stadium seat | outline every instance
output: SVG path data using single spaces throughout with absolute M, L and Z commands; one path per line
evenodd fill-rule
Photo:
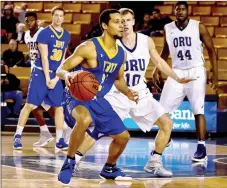
M 199 1 L 198 4 L 201 5 L 215 5 L 216 2 L 214 1 Z
M 221 81 L 227 81 L 227 71 L 225 70 L 219 70 L 218 73 L 218 80 Z
M 61 2 L 44 2 L 44 6 L 43 4 L 44 8 L 43 7 L 44 12 L 50 12 L 52 9 L 53 8 L 56 6 L 60 6 L 61 8 L 62 4 Z
M 199 16 L 190 16 L 190 19 L 193 19 L 199 21 L 201 20 L 201 17 Z
M 80 12 L 81 10 L 81 3 L 67 3 L 63 2 L 63 7 L 66 12 Z
M 73 23 L 76 24 L 90 24 L 91 22 L 91 14 L 73 14 Z
M 218 60 L 218 70 L 227 71 L 227 59 L 225 60 Z
M 160 10 L 161 14 L 170 15 L 174 14 L 173 13 L 173 6 L 169 5 L 160 6 L 162 5 L 156 5 L 155 8 Z
M 202 23 L 207 26 L 218 26 L 219 24 L 219 17 L 204 16 L 202 16 L 201 19 L 201 23 Z
M 227 38 L 213 38 L 214 47 L 217 48 L 227 48 Z
M 214 35 L 214 27 L 210 26 L 212 27 L 207 27 L 207 29 L 211 37 L 215 36 Z
M 100 13 L 101 9 L 101 8 L 100 4 L 82 4 L 82 12 L 85 13 Z
M 218 59 L 221 60 L 227 60 L 227 48 L 222 48 L 218 49 Z M 227 63 L 227 62 L 226 61 L 226 63 Z
M 29 50 L 26 44 L 19 44 L 18 46 L 18 50 L 22 52 L 28 52 Z
M 218 104 L 218 108 L 221 109 L 226 109 L 227 107 L 227 93 L 221 93 L 223 94 L 219 94 L 218 99 L 219 97 Z
M 63 28 L 70 32 L 70 34 L 75 34 L 79 35 L 81 31 L 81 25 L 77 24 L 65 24 L 64 22 L 63 27 Z
M 43 13 L 39 12 L 41 13 L 37 13 L 38 19 L 43 21 L 46 22 L 52 22 L 52 18 L 51 13 L 47 12 L 49 13 L 45 12 L 47 13 Z
M 192 12 L 193 15 L 211 15 L 211 7 L 209 6 L 195 6 L 197 7 L 193 7 Z
M 220 17 L 220 26 L 225 27 L 227 26 L 227 17 Z
M 227 6 L 227 1 L 218 1 L 216 2 L 217 6 Z
M 26 2 L 27 4 L 27 11 L 32 11 L 41 12 L 43 9 L 43 2 Z M 19 6 L 24 2 L 14 2 L 14 6 Z
M 215 30 L 215 37 L 225 37 L 223 38 L 227 37 L 227 27 L 216 27 Z
M 227 16 L 227 7 L 212 7 L 212 15 L 215 16 Z
M 9 45 L 7 44 L 1 44 L 1 54 L 8 49 L 9 49 Z
M 164 38 L 162 37 L 152 37 L 152 38 L 154 42 L 157 47 L 162 47 L 164 43 Z

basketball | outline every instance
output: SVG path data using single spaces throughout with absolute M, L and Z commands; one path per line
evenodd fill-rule
M 97 93 L 99 88 L 99 84 L 95 76 L 91 73 L 87 71 L 81 71 L 73 77 L 70 81 L 71 85 L 70 84 L 69 90 L 72 96 L 77 99 L 81 101 L 87 101 L 91 100 L 95 97 Z

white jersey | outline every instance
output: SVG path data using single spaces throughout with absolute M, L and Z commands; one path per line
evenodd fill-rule
M 126 82 L 129 88 L 133 88 L 133 89 L 138 91 L 146 88 L 147 87 L 146 83 L 145 74 L 148 64 L 149 64 L 150 56 L 148 44 L 148 36 L 145 35 L 140 33 L 136 33 L 136 42 L 134 48 L 132 49 L 127 48 L 120 40 L 117 40 L 117 44 L 122 47 L 127 54 L 127 61 L 125 64 L 125 70 L 124 74 Z
M 189 19 L 188 25 L 187 25 L 185 29 L 181 30 L 177 27 L 175 21 L 172 22 L 166 25 L 165 26 L 166 40 L 168 44 L 172 60 L 172 67 L 178 69 L 188 69 L 204 65 L 203 49 L 202 42 L 200 39 L 199 24 L 199 22 L 195 20 Z
M 40 27 L 36 32 L 33 37 L 31 37 L 30 32 L 30 30 L 26 31 L 25 36 L 25 43 L 28 45 L 30 58 L 31 62 L 31 70 L 34 67 L 36 59 L 39 58 L 40 58 L 40 53 L 38 49 L 38 47 L 37 38 L 39 34 L 42 30 L 44 28 Z

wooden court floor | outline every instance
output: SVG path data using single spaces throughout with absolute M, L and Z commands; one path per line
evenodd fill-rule
M 167 148 L 163 154 L 163 163 L 165 167 L 173 172 L 174 176 L 171 178 L 157 178 L 152 175 L 145 172 L 143 168 L 147 161 L 150 152 L 154 145 L 154 140 L 146 138 L 132 138 L 128 144 L 126 149 L 118 161 L 118 166 L 122 168 L 125 172 L 133 177 L 133 181 L 103 181 L 98 175 L 107 157 L 109 143 L 112 141 L 108 138 L 98 141 L 95 145 L 82 160 L 78 169 L 77 174 L 72 180 L 69 186 L 62 186 L 57 180 L 57 175 L 63 163 L 66 152 L 55 152 L 54 147 L 54 141 L 46 148 L 33 148 L 32 144 L 38 140 L 39 135 L 23 135 L 22 141 L 23 147 L 23 151 L 16 151 L 12 149 L 13 134 L 3 134 L 1 141 L 1 187 L 8 188 L 42 188 L 46 187 L 50 188 L 61 187 L 99 187 L 108 188 L 117 187 L 124 188 L 129 187 L 148 188 L 159 188 L 163 187 L 167 188 L 171 187 L 175 188 L 200 188 L 205 187 L 214 188 L 227 188 L 227 138 L 221 140 L 211 140 L 206 143 L 208 158 L 207 164 L 197 164 L 191 163 L 190 159 L 196 149 L 196 144 L 195 140 L 181 139 L 174 139 L 172 144 Z

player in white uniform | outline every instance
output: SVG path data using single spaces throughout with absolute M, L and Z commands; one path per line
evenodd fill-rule
M 206 70 L 204 67 L 204 63 L 202 42 L 204 43 L 208 51 L 213 73 L 212 82 L 212 86 L 214 89 L 217 85 L 217 74 L 216 57 L 215 52 L 211 38 L 205 26 L 199 22 L 188 18 L 188 3 L 181 1 L 176 4 L 175 8 L 175 12 L 177 20 L 166 25 L 165 28 L 165 41 L 163 50 L 161 56 L 164 60 L 167 60 L 170 52 L 172 59 L 172 67 L 175 73 L 180 77 L 188 77 L 195 78 L 196 80 L 184 85 L 181 84 L 169 77 L 164 86 L 161 96 L 160 102 L 166 111 L 167 112 L 172 112 L 176 110 L 186 96 L 187 96 L 191 104 L 193 113 L 195 117 L 198 142 L 197 150 L 192 158 L 192 161 L 205 161 L 207 160 L 205 144 L 206 126 L 206 122 L 204 116 L 204 103 L 206 88 Z M 154 78 L 157 82 L 157 71 L 155 71 Z
M 171 172 L 163 168 L 161 156 L 169 140 L 173 123 L 170 117 L 165 112 L 162 106 L 154 99 L 145 82 L 145 73 L 148 65 L 151 59 L 157 67 L 158 67 L 165 73 L 180 83 L 186 83 L 192 80 L 190 79 L 180 79 L 171 69 L 168 65 L 159 55 L 155 48 L 155 44 L 151 38 L 140 33 L 136 33 L 133 31 L 134 19 L 134 12 L 130 9 L 125 8 L 120 10 L 124 23 L 124 34 L 122 40 L 117 43 L 122 46 L 127 53 L 127 61 L 125 67 L 125 74 L 124 72 L 125 79 L 129 88 L 139 93 L 139 100 L 138 104 L 130 101 L 114 87 L 111 90 L 105 97 L 120 117 L 122 119 L 126 119 L 128 113 L 141 129 L 143 132 L 149 132 L 155 123 L 160 129 L 155 140 L 155 147 L 144 169 L 148 172 L 152 173 L 158 176 L 167 177 L 173 176 Z M 89 142 L 85 140 L 79 149 L 76 156 L 76 164 L 78 164 L 78 160 L 87 150 L 89 146 L 93 144 L 93 142 Z
M 38 48 L 37 38 L 39 34 L 42 30 L 43 28 L 38 26 L 37 14 L 34 12 L 27 12 L 25 16 L 25 21 L 29 30 L 25 32 L 25 42 L 27 45 L 29 49 L 29 53 L 31 65 L 31 72 L 35 66 L 35 62 L 36 60 L 40 55 Z M 40 126 L 40 137 L 39 141 L 33 144 L 34 147 L 43 147 L 50 143 L 54 138 L 49 131 L 49 130 L 45 122 L 45 120 L 43 116 L 43 111 L 41 106 L 40 106 L 32 111 L 37 121 Z M 50 108 L 50 106 L 42 104 L 43 108 L 53 117 L 54 117 L 54 109 Z M 65 135 L 67 134 L 67 135 L 71 133 L 71 132 L 66 123 L 64 123 L 64 128 L 68 131 L 64 131 Z M 65 139 L 66 142 L 68 142 L 68 139 Z

